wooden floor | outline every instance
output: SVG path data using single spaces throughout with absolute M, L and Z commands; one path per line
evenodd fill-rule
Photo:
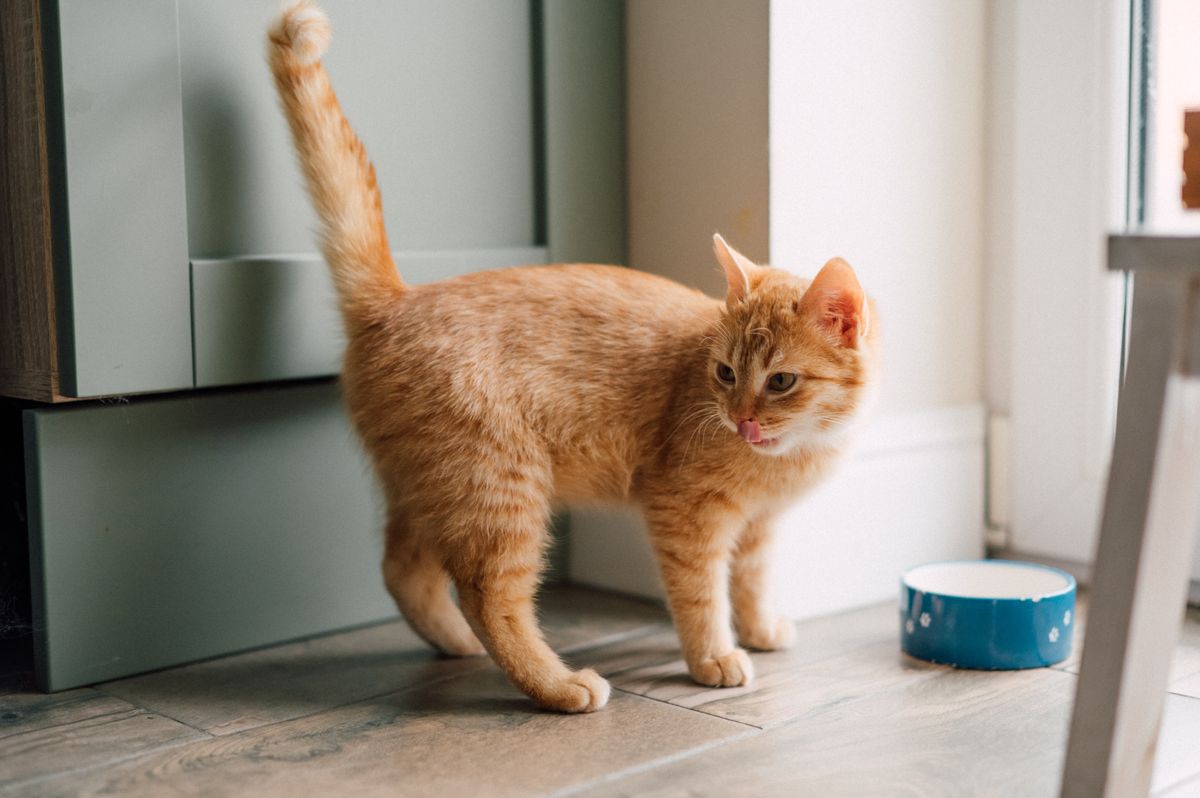
M 538 713 L 487 660 L 439 660 L 399 621 L 53 695 L 10 686 L 0 697 L 0 795 L 73 796 L 79 795 L 436 796 L 580 795 L 584 796 L 771 795 L 802 796 L 1056 796 L 1078 657 L 1051 669 L 1017 672 L 959 671 L 906 658 L 898 652 L 896 610 L 890 603 L 799 624 L 799 646 L 793 652 L 753 655 L 759 678 L 751 688 L 705 690 L 689 682 L 666 616 L 653 605 L 582 589 L 558 588 L 543 598 L 544 623 L 551 643 L 575 664 L 596 666 L 616 687 L 608 708 L 588 717 Z M 1175 659 L 1154 788 L 1161 797 L 1200 796 L 1200 614 L 1192 612 Z

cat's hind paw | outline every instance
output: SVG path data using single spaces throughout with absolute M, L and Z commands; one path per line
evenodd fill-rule
M 789 649 L 794 645 L 796 638 L 796 632 L 794 623 L 786 617 L 779 617 L 766 625 L 743 632 L 739 630 L 738 639 L 739 643 L 748 648 L 760 651 L 772 651 Z
M 591 668 L 570 673 L 568 677 L 557 683 L 549 686 L 534 697 L 535 702 L 543 708 L 566 713 L 587 713 L 596 711 L 605 706 L 609 698 L 611 689 L 608 682 Z
M 754 675 L 753 666 L 747 653 L 742 649 L 735 649 L 729 652 L 700 660 L 694 664 L 689 664 L 689 670 L 693 680 L 702 685 L 714 687 L 732 687 L 749 685 L 753 681 Z

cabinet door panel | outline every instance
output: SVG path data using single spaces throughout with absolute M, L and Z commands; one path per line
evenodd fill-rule
M 176 12 L 173 2 L 62 0 L 57 5 L 60 40 L 62 153 L 65 164 L 65 219 L 59 219 L 55 256 L 64 279 L 59 291 L 60 359 L 64 395 L 88 396 L 186 388 L 192 385 L 182 128 Z
M 208 394 L 145 398 L 126 403 L 31 409 L 24 412 L 37 678 L 43 689 L 58 690 L 393 616 L 396 610 L 384 590 L 377 566 L 382 546 L 378 496 L 334 384 L 324 383 Z
M 325 61 L 345 111 L 363 141 L 378 171 L 391 243 L 398 250 L 435 250 L 519 246 L 534 244 L 534 147 L 531 21 L 528 0 L 454 0 L 432 3 L 422 0 L 328 0 L 322 3 L 334 26 L 334 40 Z M 312 252 L 315 221 L 295 165 L 292 145 L 265 61 L 265 30 L 276 6 L 237 0 L 179 0 L 180 30 L 190 256 L 202 259 Z

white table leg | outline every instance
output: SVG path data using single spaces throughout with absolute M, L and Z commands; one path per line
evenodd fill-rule
M 1200 522 L 1200 378 L 1195 367 L 1200 353 L 1188 351 L 1200 337 L 1200 305 L 1195 284 L 1186 275 L 1143 272 L 1135 280 L 1128 373 L 1119 404 L 1116 439 L 1090 596 L 1087 630 L 1062 786 L 1063 797 L 1102 796 L 1129 798 L 1148 795 L 1170 663 L 1182 620 L 1194 541 Z

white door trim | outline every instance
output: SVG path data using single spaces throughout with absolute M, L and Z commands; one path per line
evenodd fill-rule
M 1124 299 L 1122 278 L 1105 272 L 1104 235 L 1124 229 L 1126 221 L 1130 0 L 1076 0 L 1051 4 L 1024 1 L 991 5 L 990 189 L 989 314 L 989 400 L 995 409 L 1011 414 L 1013 435 L 1010 460 L 1012 549 L 1084 563 L 1092 558 L 1114 420 Z

